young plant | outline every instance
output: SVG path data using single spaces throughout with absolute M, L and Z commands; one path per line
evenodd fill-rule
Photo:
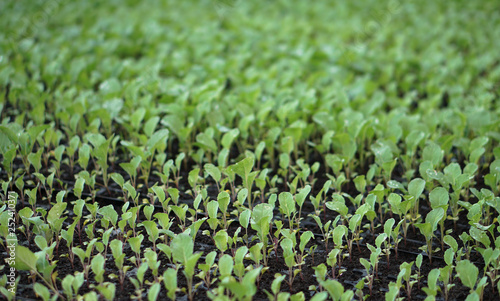
M 185 278 L 186 276 L 188 291 L 188 298 L 192 301 L 194 296 L 193 287 L 193 278 L 197 261 L 198 261 L 202 254 L 201 252 L 193 253 L 194 248 L 194 244 L 193 240 L 190 235 L 184 232 L 175 236 L 172 241 L 170 245 L 172 252 L 172 256 L 174 261 L 180 263 L 184 267 L 183 271 Z
M 293 224 L 294 214 L 296 209 L 295 204 L 295 202 L 291 193 L 287 192 L 281 192 L 278 198 L 279 200 L 280 210 L 287 218 L 289 222 L 289 229 L 293 231 Z
M 221 210 L 224 228 L 227 230 L 229 226 L 229 224 L 227 220 L 227 211 L 230 200 L 230 196 L 227 192 L 223 191 L 219 193 L 217 197 L 217 201 L 219 205 L 219 209 Z
M 432 190 L 429 194 L 429 200 L 431 204 L 431 208 L 433 209 L 442 208 L 445 213 L 447 212 L 449 205 L 449 196 L 448 192 L 445 188 L 441 187 L 436 187 L 436 188 Z M 441 249 L 444 250 L 444 221 L 446 220 L 446 216 L 445 215 L 439 220 L 441 239 Z
M 140 234 L 140 235 L 128 238 L 128 243 L 131 249 L 135 254 L 135 256 L 131 257 L 129 260 L 136 265 L 137 268 L 139 268 L 141 264 L 141 254 L 142 242 L 144 238 L 144 235 Z
M 400 265 L 400 272 L 398 276 L 401 275 L 402 279 L 405 280 L 406 286 L 406 293 L 409 300 L 411 300 L 412 293 L 411 295 L 412 288 L 416 280 L 412 280 L 412 267 L 414 262 L 405 262 Z
M 74 276 L 72 275 L 67 275 L 61 282 L 62 287 L 64 292 L 68 300 L 73 300 L 78 294 L 79 289 L 80 289 L 84 282 L 84 274 L 82 273 L 76 272 Z
M 280 245 L 283 250 L 283 254 L 286 266 L 288 267 L 288 284 L 291 292 L 293 292 L 293 287 L 292 285 L 295 278 L 299 271 L 298 269 L 292 270 L 294 269 L 292 268 L 296 266 L 295 255 L 295 250 L 294 252 L 295 247 L 292 240 L 288 238 L 286 238 L 282 240 Z
M 216 265 L 214 264 L 217 253 L 216 251 L 213 251 L 206 255 L 205 259 L 205 263 L 203 265 L 202 263 L 198 264 L 198 269 L 200 269 L 200 271 L 196 276 L 201 279 L 202 279 L 207 289 L 210 289 L 210 287 L 216 280 L 217 279 L 212 279 L 212 273 L 213 275 L 212 268 Z
M 439 278 L 440 274 L 440 270 L 438 269 L 434 269 L 429 272 L 428 277 L 427 283 L 427 287 L 424 287 L 422 290 L 426 293 L 427 297 L 426 299 L 433 300 L 435 300 L 437 293 L 440 289 L 440 288 L 437 282 Z
M 262 203 L 257 205 L 253 208 L 251 220 L 251 227 L 257 232 L 259 239 L 263 244 L 262 249 L 262 255 L 264 262 L 264 266 L 267 267 L 267 256 L 268 236 L 270 229 L 270 224 L 273 218 L 273 213 L 272 209 L 273 209 L 271 205 L 266 203 Z
M 176 297 L 176 293 L 178 289 L 177 284 L 177 269 L 168 268 L 164 273 L 163 275 L 163 279 L 164 285 L 167 291 L 167 297 L 173 301 L 175 301 Z
M 133 298 L 141 300 L 144 288 L 144 285 L 145 275 L 148 269 L 148 265 L 147 262 L 144 262 L 138 266 L 137 269 L 136 278 L 129 278 L 130 282 L 131 281 L 135 288 L 135 296 L 133 296 Z
M 426 248 L 430 263 L 432 264 L 432 255 L 433 251 L 432 244 L 432 240 L 434 236 L 434 232 L 437 228 L 437 224 L 442 220 L 445 214 L 443 208 L 439 207 L 439 208 L 434 209 L 426 215 L 425 223 L 420 223 L 415 225 L 420 229 L 420 232 L 425 236 L 426 242 Z
M 141 156 L 136 156 L 128 163 L 120 163 L 120 166 L 126 171 L 130 178 L 131 184 L 133 187 L 137 187 L 136 184 L 137 172 L 139 168 L 139 166 L 142 160 Z
M 35 254 L 31 252 L 28 248 L 18 245 L 17 244 L 15 250 L 16 258 L 14 268 L 20 271 L 28 271 L 35 276 L 34 279 L 38 276 L 51 290 L 58 298 L 65 299 L 60 293 L 56 286 L 54 270 L 56 267 L 56 263 L 49 263 L 46 257 L 46 252 L 42 251 Z M 48 295 L 46 291 L 44 295 Z
M 125 281 L 125 277 L 127 272 L 130 268 L 130 266 L 128 266 L 124 265 L 125 255 L 127 255 L 123 253 L 123 242 L 117 239 L 115 239 L 111 241 L 109 245 L 111 249 L 115 264 L 119 271 L 119 275 L 118 276 L 114 275 L 110 275 L 110 278 L 118 278 L 119 280 L 120 286 L 122 290 Z
M 94 146 L 91 152 L 92 157 L 96 170 L 98 171 L 102 170 L 102 175 L 104 186 L 109 192 L 108 183 L 109 178 L 108 177 L 108 155 L 110 144 L 113 139 L 114 135 L 113 135 L 107 139 L 101 134 L 89 134 L 87 137 L 88 141 Z
M 286 277 L 286 275 L 282 275 L 278 273 L 276 273 L 273 281 L 271 285 L 271 293 L 267 290 L 265 290 L 266 295 L 267 295 L 269 300 L 273 300 L 276 301 L 284 299 L 286 300 L 289 298 L 289 294 L 284 292 L 280 292 L 281 284 Z
M 243 186 L 248 190 L 247 200 L 250 209 L 252 209 L 252 186 L 255 179 L 259 171 L 252 172 L 254 165 L 254 157 L 248 157 L 231 166 L 233 170 L 238 176 L 240 176 L 243 182 Z
M 316 215 L 309 214 L 309 216 L 313 218 L 317 224 L 322 234 L 324 243 L 325 243 L 325 251 L 328 251 L 328 241 L 331 235 L 330 227 L 332 223 L 332 219 L 331 221 L 330 219 L 324 226 L 323 223 L 322 224 L 321 219 Z M 335 221 L 336 223 L 340 219 L 340 216 L 338 216 Z M 333 224 L 337 224 L 335 223 L 333 223 Z
M 463 284 L 470 289 L 470 293 L 476 293 L 481 300 L 483 295 L 484 289 L 487 283 L 487 278 L 488 277 L 484 276 L 480 279 L 478 278 L 479 274 L 478 268 L 472 263 L 468 259 L 460 260 L 456 265 L 456 271 L 458 276 Z

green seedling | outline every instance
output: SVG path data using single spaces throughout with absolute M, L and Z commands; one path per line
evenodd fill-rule
M 263 267 L 259 267 L 248 271 L 240 282 L 231 277 L 228 277 L 221 281 L 221 287 L 229 290 L 237 300 L 248 301 L 253 300 L 253 296 L 257 293 L 257 286 L 254 284 L 260 275 Z
M 332 225 L 332 221 L 333 220 L 328 221 L 324 226 L 323 224 L 318 216 L 310 214 L 309 215 L 310 217 L 314 219 L 318 226 L 322 234 L 324 243 L 325 243 L 325 250 L 328 251 L 328 241 L 331 235 L 330 226 Z M 335 222 L 339 222 L 338 221 L 340 217 L 339 215 L 335 221 Z M 333 223 L 333 224 L 337 224 L 335 223 Z
M 254 165 L 254 158 L 248 157 L 233 165 L 232 164 L 232 168 L 237 175 L 240 176 L 243 182 L 243 186 L 249 191 L 247 198 L 248 204 L 250 209 L 252 209 L 252 200 L 251 196 L 252 186 L 255 179 L 258 173 L 258 171 L 252 172 Z
M 136 156 L 128 163 L 120 163 L 120 166 L 126 171 L 130 178 L 131 184 L 133 187 L 137 187 L 136 184 L 137 172 L 139 168 L 139 166 L 142 160 L 141 156 Z
M 206 205 L 206 211 L 209 218 L 207 221 L 209 225 L 212 230 L 214 235 L 217 228 L 220 222 L 217 215 L 219 207 L 219 202 L 212 200 Z
M 68 226 L 67 230 L 62 229 L 61 232 L 61 236 L 65 241 L 66 239 L 66 245 L 69 251 L 68 256 L 69 259 L 73 269 L 74 267 L 74 253 L 71 251 L 74 244 L 74 235 L 77 224 L 79 224 L 79 218 L 78 218 L 74 220 L 74 222 L 69 226 Z
M 260 191 L 259 193 L 260 195 L 260 201 L 262 204 L 265 200 L 265 189 L 267 185 L 269 179 L 268 175 L 269 169 L 263 169 L 255 179 L 255 184 Z
M 284 292 L 280 292 L 281 284 L 286 277 L 286 275 L 282 275 L 278 273 L 276 273 L 273 281 L 271 285 L 271 293 L 267 290 L 265 290 L 266 295 L 267 295 L 269 300 L 273 300 L 276 301 L 285 299 L 285 294 L 288 294 Z M 289 294 L 286 296 L 289 297 Z
M 74 276 L 72 275 L 67 275 L 61 282 L 62 287 L 65 294 L 68 300 L 72 300 L 77 295 L 79 290 L 83 284 L 84 282 L 84 273 L 80 273 L 76 272 Z
M 144 254 L 144 257 L 153 276 L 156 283 L 160 282 L 159 281 L 158 274 L 158 270 L 160 266 L 161 262 L 162 261 L 158 261 L 158 257 L 157 252 L 149 249 L 147 249 Z
M 442 268 L 439 268 L 439 280 L 443 282 L 444 296 L 445 300 L 448 300 L 449 292 L 449 291 L 456 285 L 452 283 L 453 267 L 454 266 L 448 265 Z
M 335 301 L 345 301 L 352 300 L 354 296 L 354 292 L 350 290 L 345 291 L 343 285 L 339 282 L 335 280 L 329 279 L 327 279 L 327 280 L 319 282 L 321 286 L 323 286 L 326 290 L 331 298 Z
M 414 262 L 405 262 L 400 265 L 400 272 L 398 276 L 399 277 L 400 275 L 405 282 L 406 284 L 406 292 L 409 299 L 410 301 L 411 299 L 411 291 L 413 286 L 416 281 L 417 280 L 412 280 L 412 267 Z
M 55 284 L 55 276 L 53 279 L 53 272 L 57 264 L 54 263 L 50 265 L 45 257 L 45 252 L 34 254 L 27 248 L 16 244 L 15 255 L 16 253 L 16 260 L 14 266 L 17 270 L 24 271 L 28 271 L 32 274 L 37 276 L 42 280 L 44 284 L 48 286 L 55 295 L 59 298 L 64 298 L 60 293 Z M 45 289 L 43 295 L 47 296 L 51 294 Z
M 418 254 L 416 259 L 415 261 L 415 265 L 417 269 L 417 273 L 416 278 L 418 285 L 418 289 L 420 289 L 420 288 L 421 270 L 423 258 L 422 254 Z
M 487 282 L 487 278 L 488 277 L 484 276 L 480 279 L 478 278 L 479 274 L 478 268 L 472 263 L 466 259 L 464 260 L 460 260 L 456 265 L 456 272 L 462 283 L 464 285 L 470 289 L 470 293 L 477 293 L 481 300 L 482 298 L 483 292 Z
M 262 255 L 264 262 L 264 266 L 267 267 L 267 256 L 268 236 L 270 229 L 270 224 L 273 218 L 273 213 L 271 205 L 264 203 L 255 206 L 252 212 L 251 221 L 251 227 L 257 232 L 259 239 L 263 244 L 262 251 Z
M 248 236 L 248 227 L 250 220 L 252 212 L 252 211 L 248 209 L 244 209 L 239 215 L 238 219 L 241 226 L 245 229 L 245 233 L 244 240 L 248 248 L 249 239 Z
M 98 255 L 94 256 L 91 262 L 91 268 L 94 274 L 95 279 L 97 283 L 102 284 L 104 280 L 104 263 L 105 259 L 104 258 L 101 254 L 96 254 Z
M 177 217 L 180 224 L 180 229 L 181 227 L 182 231 L 185 231 L 186 227 L 186 214 L 189 208 L 186 204 L 182 204 L 181 206 L 176 206 L 174 205 L 170 206 L 170 207 Z
M 383 141 L 377 141 L 376 143 L 371 145 L 371 149 L 375 157 L 375 163 L 381 168 L 383 172 L 383 177 L 386 184 L 391 178 L 392 172 L 397 162 L 397 158 L 394 158 L 394 155 L 390 146 L 387 142 Z
M 305 201 L 307 196 L 310 192 L 312 188 L 309 184 L 307 185 L 306 185 L 301 189 L 299 191 L 294 197 L 295 199 L 295 201 L 299 207 L 299 210 L 296 221 L 297 224 L 300 224 L 301 215 L 302 209 L 302 207 Z
M 499 278 L 498 274 L 500 270 L 500 249 L 496 248 L 496 249 L 488 248 L 480 251 L 485 263 L 484 272 L 490 279 L 491 285 L 493 292 L 495 291 L 495 287 L 497 283 Z
M 218 191 L 220 191 L 221 188 L 219 182 L 220 184 L 222 174 L 221 173 L 220 169 L 214 165 L 210 163 L 208 163 L 204 165 L 204 169 L 207 175 L 209 175 L 215 182 L 217 186 Z
M 335 269 L 337 265 L 338 259 L 340 256 L 341 258 L 341 250 L 336 248 L 334 249 L 332 249 L 328 255 L 326 262 L 331 267 L 332 271 L 332 278 L 336 279 L 336 274 Z M 342 264 L 338 264 L 340 268 L 341 265 Z
M 157 223 L 153 221 L 145 221 L 141 223 L 140 226 L 142 225 L 146 230 L 148 235 L 148 240 L 152 242 L 153 244 L 153 251 L 157 252 L 156 251 L 156 243 L 159 238 L 160 234 L 160 231 L 157 226 Z
M 436 208 L 427 214 L 425 221 L 425 223 L 416 224 L 420 231 L 425 237 L 426 241 L 426 248 L 430 263 L 432 264 L 432 255 L 433 251 L 432 246 L 432 242 L 434 235 L 434 231 L 436 231 L 438 222 L 444 218 L 444 212 L 443 208 Z
M 135 288 L 135 298 L 140 299 L 142 298 L 142 294 L 144 289 L 144 280 L 145 274 L 148 270 L 148 266 L 147 262 L 144 262 L 138 266 L 137 269 L 136 278 L 129 278 L 130 282 L 131 281 Z
M 120 286 L 123 290 L 123 286 L 125 282 L 125 277 L 127 272 L 130 268 L 130 266 L 128 266 L 124 265 L 125 257 L 126 254 L 123 253 L 123 242 L 119 240 L 115 239 L 111 241 L 109 245 L 111 249 L 115 264 L 119 271 L 119 276 L 115 276 L 111 277 L 114 278 L 118 277 L 120 284 Z
M 176 297 L 176 293 L 178 289 L 177 284 L 177 269 L 168 268 L 164 273 L 163 275 L 163 279 L 164 285 L 167 291 L 167 297 L 172 300 L 175 301 Z
M 299 266 L 305 264 L 304 257 L 305 259 L 305 254 L 304 256 L 306 246 L 309 242 L 310 240 L 314 238 L 314 236 L 312 232 L 310 231 L 306 231 L 300 235 L 300 242 L 299 246 L 300 254 L 298 254 L 297 259 L 297 263 Z
M 187 281 L 188 291 L 188 296 L 189 300 L 193 300 L 194 295 L 193 290 L 193 279 L 195 267 L 197 262 L 202 254 L 201 252 L 193 253 L 194 243 L 190 235 L 186 233 L 181 233 L 174 237 L 172 241 L 170 246 L 172 250 L 172 256 L 174 261 L 182 264 L 184 268 L 183 271 Z
M 105 188 L 108 188 L 108 154 L 111 141 L 113 139 L 114 135 L 113 135 L 107 139 L 100 134 L 89 134 L 87 137 L 88 140 L 93 146 L 91 153 L 94 164 L 97 171 L 102 171 L 102 175 Z
M 60 233 L 62 229 L 63 223 L 66 219 L 66 217 L 62 217 L 67 206 L 67 203 L 62 203 L 62 199 L 63 194 L 66 192 L 62 191 L 58 194 L 58 199 L 60 199 L 61 201 L 57 200 L 59 201 L 51 208 L 47 215 L 47 222 L 54 233 L 56 233 L 55 237 L 56 239 L 56 249 L 58 250 L 59 243 L 60 241 L 60 237 L 58 233 Z
M 427 296 L 426 301 L 427 299 L 431 300 L 435 300 L 437 293 L 440 289 L 440 288 L 437 282 L 439 278 L 440 274 L 440 270 L 438 269 L 434 269 L 430 271 L 428 275 L 427 286 L 422 289 L 426 294 Z
M 224 254 L 219 260 L 218 265 L 219 275 L 220 273 L 219 280 L 224 281 L 225 279 L 232 278 L 232 274 L 234 266 L 234 262 L 232 257 L 228 254 Z
M 289 222 L 290 231 L 291 230 L 293 229 L 293 221 L 295 210 L 296 212 L 295 202 L 291 193 L 287 192 L 281 192 L 278 198 L 279 200 L 280 210 L 287 218 Z
M 392 231 L 395 221 L 392 217 L 385 222 L 384 227 L 384 233 L 386 237 L 386 239 L 384 239 L 384 252 L 386 256 L 387 264 L 388 269 L 390 265 L 390 261 L 391 245 Z
M 448 191 L 442 187 L 438 187 L 434 189 L 429 193 L 429 200 L 431 204 L 431 208 L 433 209 L 442 208 L 444 212 L 446 212 L 448 208 L 449 198 Z M 441 249 L 445 250 L 444 249 L 444 222 L 446 218 L 446 216 L 442 216 L 444 217 L 440 220 L 439 220 L 441 239 Z
M 221 255 L 222 254 L 226 251 L 228 247 L 228 243 L 229 237 L 226 230 L 221 230 L 217 232 L 217 233 L 213 238 L 215 242 L 216 247 L 221 251 Z
M 128 238 L 128 243 L 130 246 L 131 250 L 135 253 L 135 257 L 130 258 L 129 260 L 133 263 L 138 267 L 138 269 L 141 264 L 141 254 L 142 242 L 144 238 L 144 235 L 140 234 L 140 235 Z
M 295 278 L 299 271 L 298 269 L 294 270 L 293 267 L 295 267 L 297 263 L 296 264 L 295 258 L 294 245 L 292 240 L 288 238 L 286 238 L 282 240 L 280 245 L 283 250 L 283 254 L 286 266 L 288 267 L 288 276 L 289 274 L 288 280 L 288 284 L 291 292 L 293 292 L 293 287 L 292 285 Z
M 200 271 L 196 276 L 201 279 L 202 279 L 205 284 L 205 285 L 208 289 L 216 280 L 217 279 L 211 279 L 213 274 L 211 270 L 216 265 L 214 264 L 217 253 L 216 251 L 213 251 L 208 254 L 207 254 L 205 259 L 205 263 L 203 265 L 202 263 L 198 264 L 198 269 L 200 269 Z
M 223 223 L 225 229 L 228 229 L 229 224 L 227 221 L 227 211 L 230 200 L 230 196 L 227 192 L 223 191 L 218 194 L 217 201 L 219 205 L 220 206 L 218 206 L 221 211 L 222 215 Z
M 246 274 L 246 269 L 243 261 L 247 255 L 249 251 L 247 247 L 245 246 L 241 246 L 243 247 L 238 248 L 234 254 L 234 273 L 238 278 L 240 281 L 243 279 L 245 272 Z
M 408 185 L 408 194 L 410 197 L 413 204 L 413 206 L 411 209 L 410 213 L 412 217 L 412 220 L 415 221 L 419 218 L 419 200 L 425 187 L 425 182 L 423 179 L 417 178 L 411 181 Z

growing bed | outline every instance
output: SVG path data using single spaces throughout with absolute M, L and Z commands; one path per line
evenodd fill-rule
M 391 1 L 357 3 L 232 1 L 107 1 L 3 1 L 0 6 L 0 100 L 0 185 L 0 251 L 0 294 L 7 300 L 174 300 L 499 300 L 500 248 L 499 217 L 500 207 L 500 105 L 500 63 L 499 50 L 500 11 L 494 1 L 415 2 Z

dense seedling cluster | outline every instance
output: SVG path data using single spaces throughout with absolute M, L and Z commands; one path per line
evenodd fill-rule
M 296 1 L 79 1 L 49 0 L 32 2 L 4 0 L 0 5 L 0 112 L 0 212 L 1 260 L 0 293 L 5 299 L 74 300 L 329 300 L 498 300 L 500 288 L 500 196 L 500 105 L 500 38 L 500 11 L 495 1 L 378 1 L 343 3 Z

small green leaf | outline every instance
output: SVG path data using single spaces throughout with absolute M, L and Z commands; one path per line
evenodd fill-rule
M 456 265 L 456 270 L 459 277 L 463 284 L 472 290 L 474 287 L 478 278 L 478 276 L 479 272 L 477 267 L 467 259 L 459 261 Z
M 34 271 L 38 270 L 36 268 L 37 256 L 33 253 L 27 248 L 19 245 L 16 245 L 16 260 L 15 265 L 14 267 L 18 270 L 30 271 Z

